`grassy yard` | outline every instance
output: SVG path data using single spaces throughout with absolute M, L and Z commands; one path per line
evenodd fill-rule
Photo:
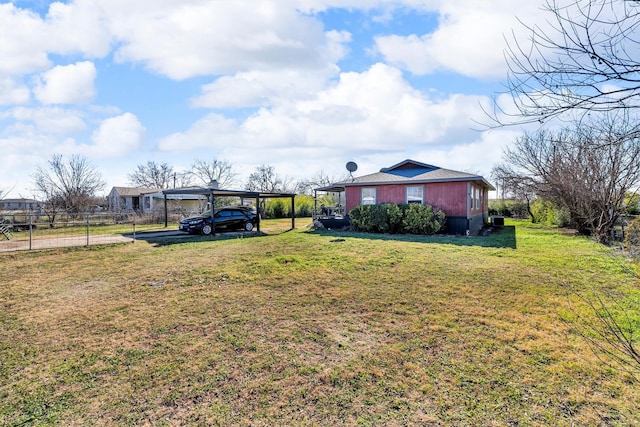
M 264 223 L 268 235 L 240 238 L 194 238 L 98 247 L 0 254 L 0 425 L 446 425 L 640 425 L 640 387 L 630 374 L 597 358 L 580 335 L 581 316 L 590 314 L 566 288 L 606 290 L 624 304 L 638 303 L 640 282 L 626 267 L 628 262 L 584 237 L 520 223 L 486 238 L 380 236 L 300 228 L 286 233 Z

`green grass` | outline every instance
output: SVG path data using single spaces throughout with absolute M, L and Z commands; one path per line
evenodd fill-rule
M 567 289 L 605 290 L 632 308 L 638 300 L 638 279 L 630 271 L 628 262 L 589 240 L 565 232 L 519 223 L 487 238 L 390 236 L 299 229 L 287 232 L 273 231 L 290 223 L 281 221 L 263 224 L 273 234 L 247 238 L 220 237 L 59 250 L 0 254 L 0 425 L 444 425 L 630 425 L 640 423 L 640 390 L 630 373 L 600 360 L 577 332 L 589 312 Z

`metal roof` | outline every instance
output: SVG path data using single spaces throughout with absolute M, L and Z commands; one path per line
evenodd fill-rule
M 445 182 L 470 181 L 481 182 L 484 186 L 490 190 L 496 190 L 483 176 L 443 168 L 418 162 L 411 160 L 406 160 L 390 167 L 382 169 L 378 172 L 354 178 L 350 181 L 338 182 L 328 186 L 315 189 L 318 191 L 333 192 L 344 191 L 345 187 L 354 186 L 396 184 L 411 184 Z
M 280 197 L 285 198 L 295 197 L 296 193 L 283 193 L 261 192 L 242 190 L 231 190 L 215 189 L 208 187 L 188 187 L 186 188 L 180 188 L 163 190 L 162 193 L 166 195 L 179 194 L 195 194 L 221 196 L 233 196 L 249 198 L 278 198 Z

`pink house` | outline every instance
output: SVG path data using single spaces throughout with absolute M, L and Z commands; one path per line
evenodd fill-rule
M 442 168 L 408 159 L 390 167 L 381 169 L 379 172 L 358 177 L 351 180 L 316 189 L 316 191 L 323 191 L 344 193 L 345 213 L 357 206 L 363 204 L 398 203 L 415 203 L 428 204 L 443 211 L 447 217 L 447 231 L 452 234 L 473 234 L 479 231 L 488 220 L 488 192 L 496 189 L 481 176 Z

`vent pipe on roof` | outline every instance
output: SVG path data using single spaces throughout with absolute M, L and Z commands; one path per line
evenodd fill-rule
M 212 189 L 219 189 L 219 186 L 217 180 L 213 179 L 210 182 L 208 187 Z

